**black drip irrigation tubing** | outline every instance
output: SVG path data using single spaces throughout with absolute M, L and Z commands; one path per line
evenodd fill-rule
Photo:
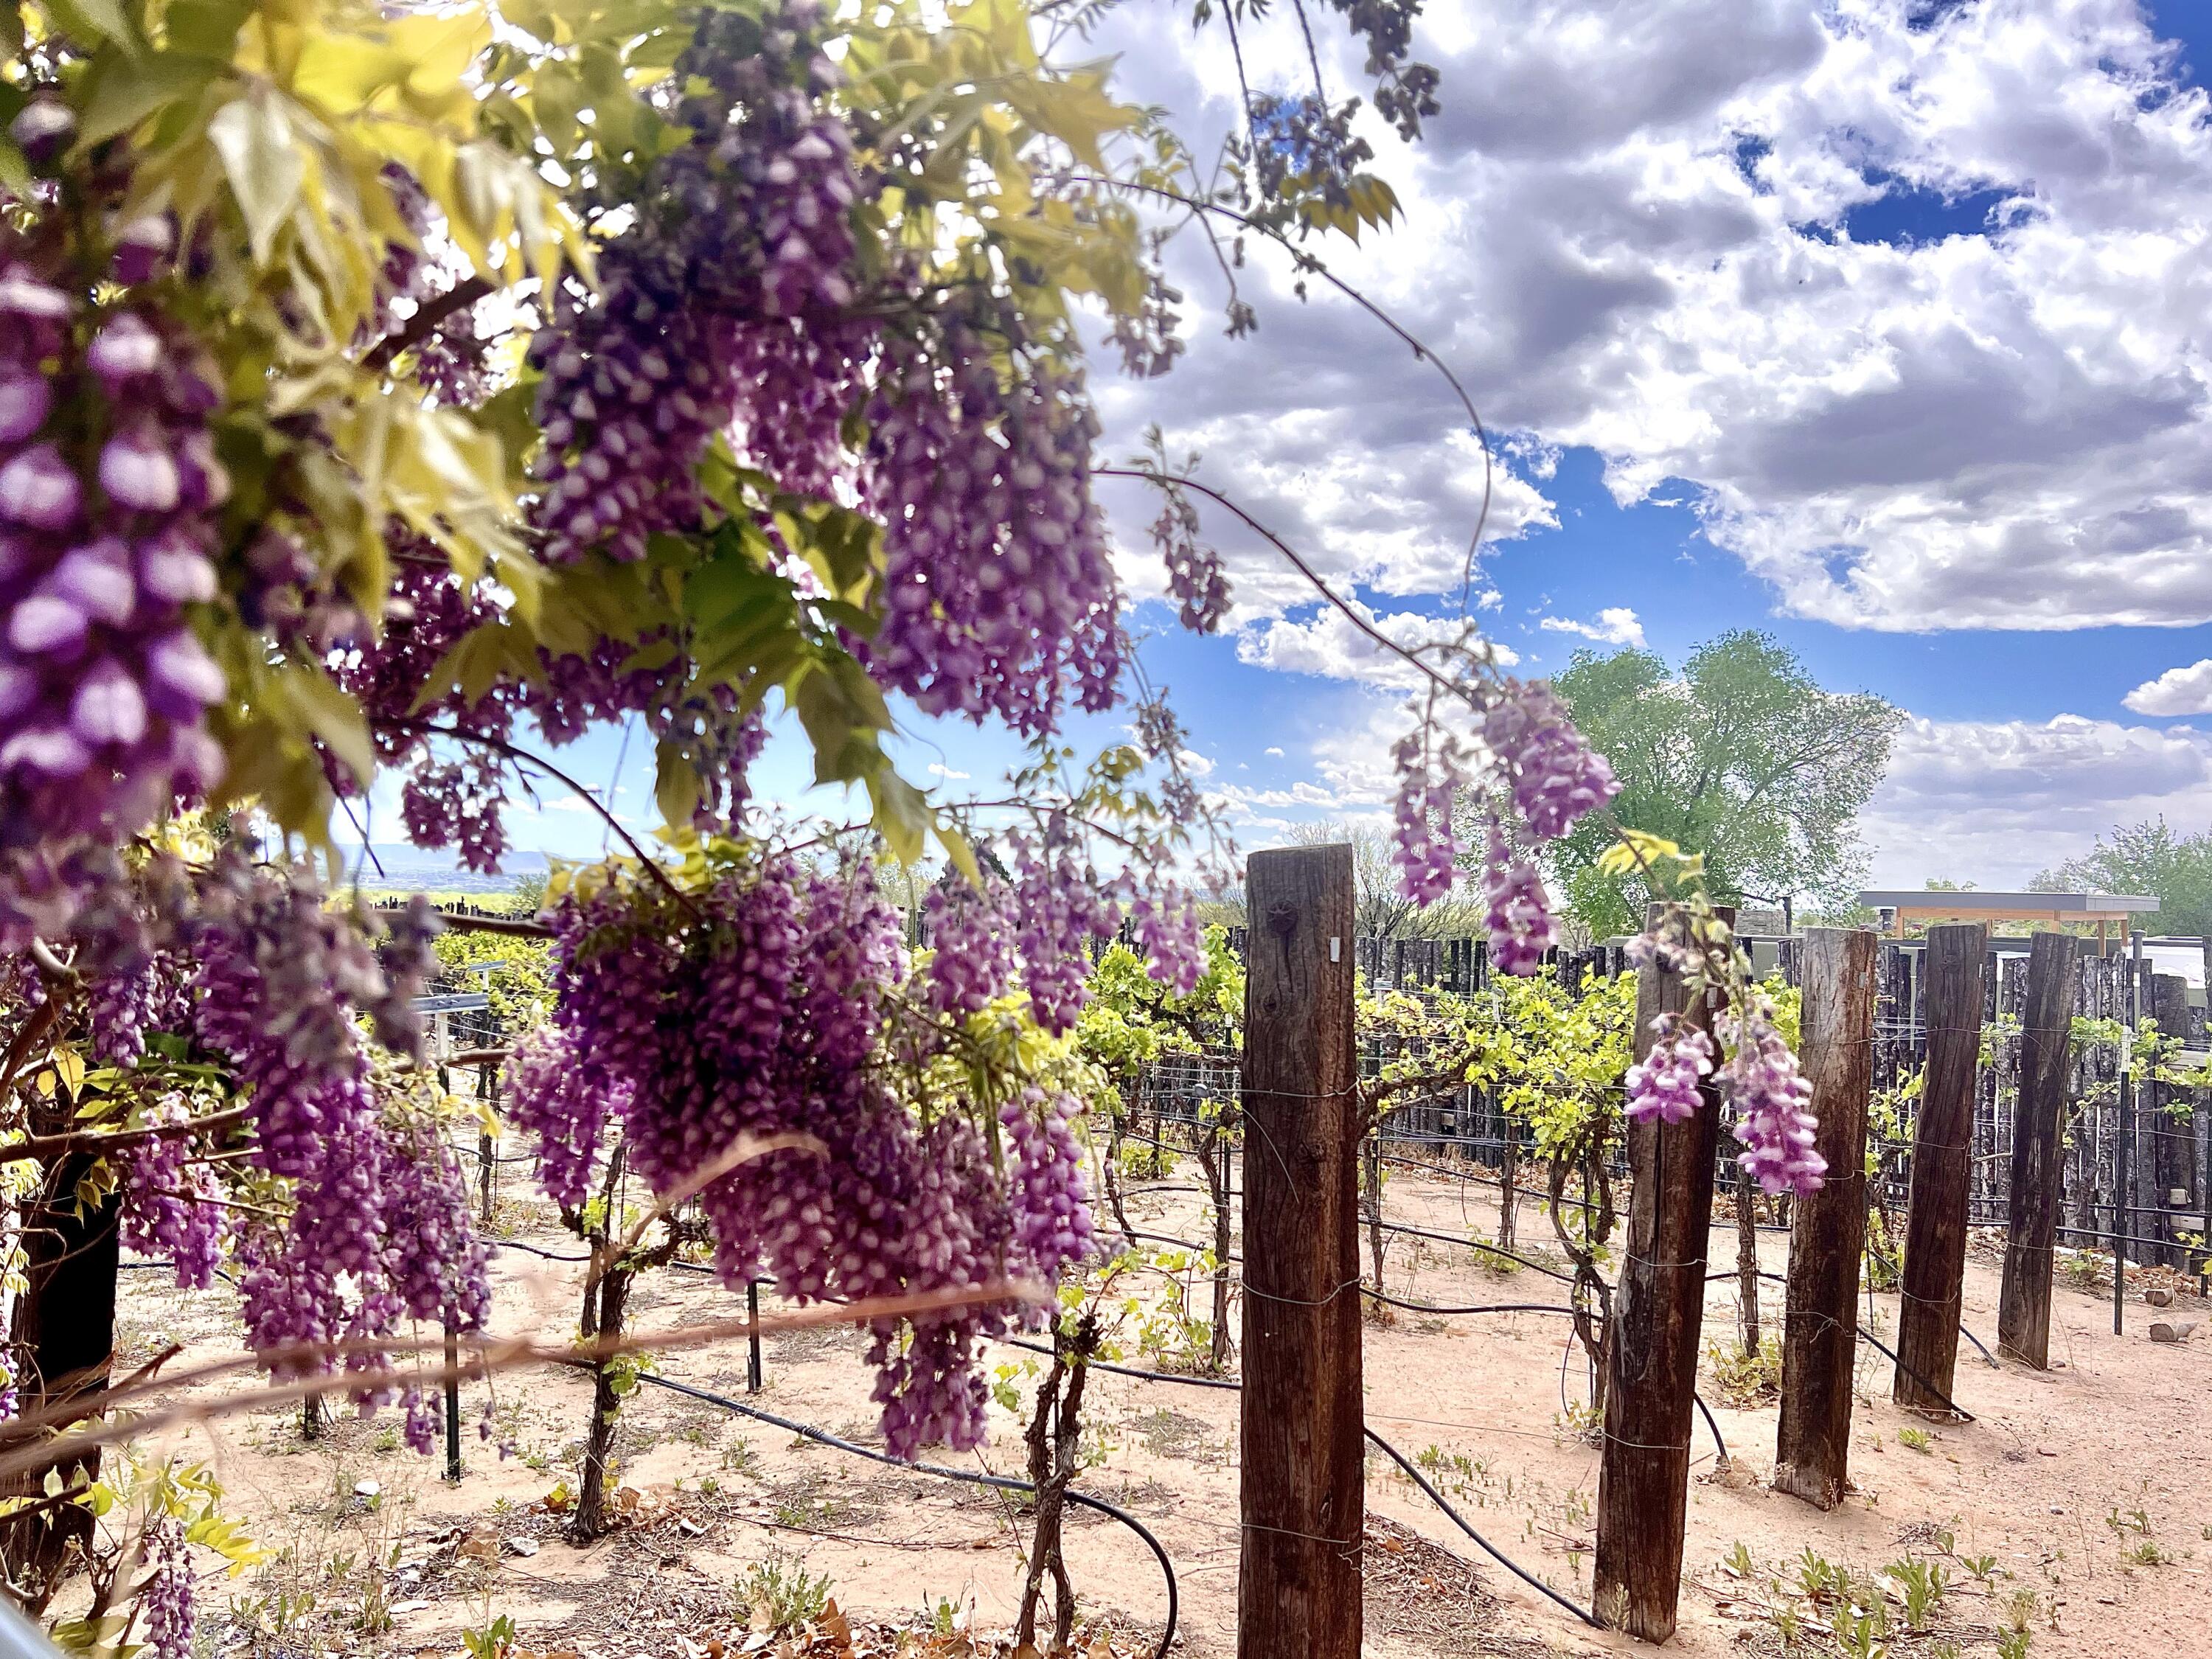
M 142 1270 L 161 1268 L 173 1269 L 176 1265 L 173 1260 L 155 1259 L 149 1260 L 122 1261 L 118 1264 L 119 1271 Z M 219 1266 L 211 1269 L 213 1274 L 234 1288 L 242 1288 L 239 1280 Z
M 1958 1326 L 1959 1331 L 1976 1349 L 1991 1369 L 2002 1370 L 2002 1366 L 1968 1328 L 1961 1321 Z M 1707 1283 L 1726 1279 L 1739 1279 L 1741 1275 L 1740 1269 L 1708 1273 Z M 1787 1280 L 1784 1275 L 1761 1270 L 1756 1273 L 1756 1277 L 1765 1281 L 1786 1284 Z M 1918 1377 L 1917 1373 L 1911 1373 L 1925 1386 L 1929 1387 L 1934 1392 L 1933 1385 Z M 1881 1292 L 1870 1292 L 1870 1294 L 1879 1294 Z M 1890 1352 L 1884 1348 L 1885 1352 Z
M 1416 1303 L 1370 1287 L 1362 1280 L 1359 1286 L 1362 1294 L 1385 1304 L 1411 1311 L 1438 1316 L 1475 1315 L 1495 1313 L 1530 1312 L 1574 1315 L 1577 1310 L 1561 1304 L 1510 1303 L 1449 1306 Z M 1713 1436 L 1721 1462 L 1726 1462 L 1729 1455 L 1716 1419 L 1700 1396 L 1692 1395 Z M 1139 1233 L 1137 1237 L 1151 1238 L 1194 1249 L 1207 1248 L 1165 1236 Z M 1494 1247 L 1442 1234 L 1432 1235 L 1478 1249 L 1489 1250 Z M 1231 1256 L 1230 1261 L 1241 1261 L 1241 1258 Z
M 1575 1275 L 1547 1266 L 1498 1246 L 1443 1232 L 1385 1220 L 1378 1222 L 1362 1219 L 1362 1227 L 1378 1226 L 1386 1232 L 1413 1236 L 1456 1244 L 1509 1261 L 1565 1283 L 1575 1283 Z M 1212 1249 L 1187 1241 L 1128 1228 L 1123 1236 L 1157 1242 L 1173 1243 L 1193 1249 Z M 1123 1190 L 1123 1198 L 1152 1193 L 1173 1191 L 1202 1194 L 1206 1190 L 1197 1187 L 1153 1188 Z M 1238 1262 L 1242 1259 L 1232 1255 L 1227 1260 Z
M 1477 1240 L 1401 1224 L 1364 1222 L 1363 1225 L 1380 1225 L 1384 1231 L 1461 1245 L 1486 1255 L 1498 1256 L 1549 1277 L 1568 1283 L 1576 1283 L 1576 1276 L 1518 1255 L 1511 1250 Z
M 489 1249 L 520 1250 L 549 1261 L 565 1263 L 587 1263 L 595 1260 L 592 1254 L 575 1255 L 556 1252 L 514 1240 L 488 1239 L 483 1241 Z M 720 1277 L 717 1270 L 710 1265 L 675 1260 L 659 1265 L 674 1270 Z
M 1526 1571 L 1482 1535 L 1464 1518 L 1404 1455 L 1376 1431 L 1363 1424 L 1363 1434 L 1393 1460 L 1438 1507 L 1486 1553 L 1520 1579 L 1594 1628 L 1604 1628 L 1593 1614 Z M 1146 1381 L 1162 1382 L 1242 1393 L 1242 1382 L 1221 1378 L 1207 1378 L 1093 1360 L 1087 1363 L 1094 1368 Z M 993 1340 L 1006 1345 L 1048 1354 L 1054 1351 L 1045 1344 L 1018 1338 L 1002 1337 Z
M 1004 1477 L 900 1459 L 888 1453 L 848 1441 L 823 1430 L 651 1371 L 641 1371 L 640 1379 L 768 1424 L 812 1441 L 891 1468 L 1026 1495 L 1035 1490 L 1030 1483 Z M 1131 1514 L 1106 1501 L 1068 1487 L 1062 1494 L 1066 1501 L 1107 1516 L 1133 1530 L 1152 1551 L 1163 1572 L 1167 1595 L 1165 1627 L 1154 1659 L 1166 1659 L 1176 1638 L 1179 1612 L 1179 1586 L 1169 1556 L 1155 1535 Z

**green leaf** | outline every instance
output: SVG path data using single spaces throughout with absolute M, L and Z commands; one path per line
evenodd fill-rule
M 927 836 L 934 824 L 934 817 L 921 793 L 885 764 L 870 775 L 866 782 L 874 808 L 874 823 L 893 856 L 902 864 L 914 865 L 922 856 Z
M 77 143 L 89 148 L 131 131 L 168 105 L 204 91 L 225 69 L 222 64 L 203 58 L 159 53 L 135 64 L 108 57 L 99 59 L 92 70 Z
M 664 739 L 657 745 L 656 804 L 665 822 L 672 827 L 689 825 L 702 796 L 702 783 L 696 767 L 672 742 Z
M 269 264 L 277 235 L 298 202 L 306 178 L 306 160 L 295 143 L 289 123 L 276 97 L 263 90 L 229 104 L 216 112 L 209 124 L 209 139 L 218 154 L 246 224 L 256 264 Z
M 128 55 L 136 58 L 143 52 L 144 42 L 119 0 L 45 0 L 46 8 L 59 31 L 80 47 L 91 46 L 102 39 L 116 43 Z
M 294 704 L 305 725 L 364 786 L 374 775 L 374 757 L 368 727 L 360 705 L 317 669 L 301 669 L 286 676 Z
M 167 41 L 172 49 L 189 55 L 228 62 L 234 50 L 239 32 L 253 9 L 250 0 L 171 0 L 163 20 Z

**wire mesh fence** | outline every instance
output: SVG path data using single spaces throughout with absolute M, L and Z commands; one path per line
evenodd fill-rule
M 2134 1020 L 2156 1009 L 2173 1036 L 2192 1047 L 2204 1043 L 2204 1011 L 2169 995 L 2161 1006 L 2146 964 L 2110 954 L 2081 960 L 2068 1097 L 2059 1242 L 2076 1248 L 2122 1246 L 2129 1261 L 2189 1270 L 2203 1261 L 2208 1194 L 2212 1194 L 2212 1115 L 2199 1110 L 2197 1087 L 2152 1081 L 2131 1091 L 2121 1085 Z M 1928 1058 L 1922 947 L 1915 942 L 1885 941 L 1878 955 L 1870 1201 L 1899 1218 L 1909 1203 L 1918 1075 Z M 1970 1224 L 2000 1230 L 2007 1224 L 2027 966 L 2023 940 L 1996 943 L 1984 959 L 1984 1059 L 1978 1073 L 1971 1147 Z M 1499 1175 L 1527 1151 L 1527 1129 L 1503 1107 L 1498 1090 L 1461 1084 L 1394 1097 L 1386 1133 L 1389 1140 Z M 1354 951 L 1369 991 L 1475 996 L 1490 983 L 1483 940 L 1360 940 Z M 1237 1054 L 1218 1051 L 1164 1055 L 1143 1066 L 1127 1095 L 1134 1115 L 1162 1125 L 1197 1125 L 1208 1103 L 1235 1100 L 1239 1086 Z M 1361 1039 L 1360 1075 L 1371 1080 L 1404 1062 L 1447 1059 L 1436 1040 L 1397 1032 Z M 1620 947 L 1554 954 L 1553 965 L 1566 984 L 1629 969 Z M 1798 964 L 1795 939 L 1751 940 L 1755 963 L 1795 983 Z M 1736 1186 L 1734 1141 L 1724 1134 L 1717 1175 L 1725 1190 Z

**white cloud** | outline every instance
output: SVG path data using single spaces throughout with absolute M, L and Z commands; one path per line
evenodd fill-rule
M 1267 757 L 1281 758 L 1285 757 L 1285 751 L 1280 746 L 1268 746 L 1263 752 Z
M 2134 712 L 2156 716 L 2178 716 L 2212 712 L 2212 659 L 2205 659 L 2190 665 L 2169 669 L 2156 678 L 2139 685 L 2124 698 L 2124 706 Z
M 931 762 L 926 769 L 927 773 L 948 781 L 955 781 L 969 780 L 972 775 L 966 771 L 954 769 L 944 762 Z
M 1407 690 L 1422 683 L 1423 676 L 1413 665 L 1372 639 L 1334 605 L 1314 607 L 1303 621 L 1281 617 L 1249 625 L 1237 636 L 1237 659 L 1251 665 Z M 1462 629 L 1455 620 L 1412 612 L 1379 614 L 1355 601 L 1352 607 L 1379 633 L 1406 650 L 1458 639 Z M 1495 646 L 1493 657 L 1500 666 L 1513 665 L 1519 659 L 1509 647 Z
M 1688 499 L 1714 540 L 1771 585 L 1785 611 L 1847 626 L 1893 629 L 2198 623 L 2212 611 L 2212 100 L 2181 84 L 2135 0 L 1990 0 L 1937 9 L 1881 0 L 1497 0 L 1423 19 L 1443 68 L 1443 112 L 1412 150 L 1370 128 L 1407 209 L 1399 224 L 1328 261 L 1452 366 L 1509 447 L 1491 522 L 1508 537 L 1555 520 L 1545 460 L 1562 445 L 1595 447 L 1619 501 Z M 1456 592 L 1480 477 L 1463 410 L 1437 378 L 1368 317 L 1322 293 L 1302 305 L 1269 250 L 1257 246 L 1240 280 L 1264 320 L 1247 342 L 1194 326 L 1188 362 L 1168 381 L 1105 393 L 1109 434 L 1133 434 L 1152 419 L 1206 454 L 1206 471 L 1336 577 L 1393 594 Z M 1201 131 L 1234 118 L 1212 35 L 1194 52 L 1128 52 L 1129 95 L 1158 100 Z M 1272 554 L 1231 538 L 1242 614 L 1276 615 L 1304 595 Z M 1875 240 L 1868 213 L 1912 214 L 1935 228 L 1918 241 Z M 1218 290 L 1198 245 L 1178 248 L 1176 280 L 1196 294 Z M 1247 52 L 1292 53 L 1297 30 L 1254 31 Z
M 1190 749 L 1183 749 L 1178 752 L 1178 759 L 1185 773 L 1194 778 L 1203 778 L 1212 774 L 1216 769 L 1216 763 L 1212 758 Z
M 1646 645 L 1644 629 L 1634 610 L 1627 607 L 1607 607 L 1601 610 L 1593 623 L 1547 616 L 1540 619 L 1539 626 L 1544 630 L 1574 635 L 1601 643 L 1642 648 Z
M 1990 888 L 2013 886 L 2087 848 L 2101 832 L 2161 814 L 2178 824 L 2197 828 L 2212 822 L 2212 735 L 2182 727 L 2158 728 L 2063 715 L 2047 722 L 1909 722 L 1899 737 L 1890 769 L 1862 819 L 1878 884 L 1917 886 L 1928 877 L 1972 881 Z

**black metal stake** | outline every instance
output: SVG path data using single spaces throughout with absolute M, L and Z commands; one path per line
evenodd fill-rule
M 748 1393 L 758 1394 L 763 1386 L 763 1377 L 759 1322 L 758 1281 L 748 1279 L 747 1301 L 749 1325 L 749 1346 L 747 1384 Z
M 444 1387 L 445 1422 L 447 1446 L 447 1468 L 445 1477 L 448 1482 L 458 1484 L 463 1478 L 463 1468 L 459 1424 L 459 1396 L 457 1339 L 454 1331 L 449 1328 L 446 1331 L 446 1376 Z

